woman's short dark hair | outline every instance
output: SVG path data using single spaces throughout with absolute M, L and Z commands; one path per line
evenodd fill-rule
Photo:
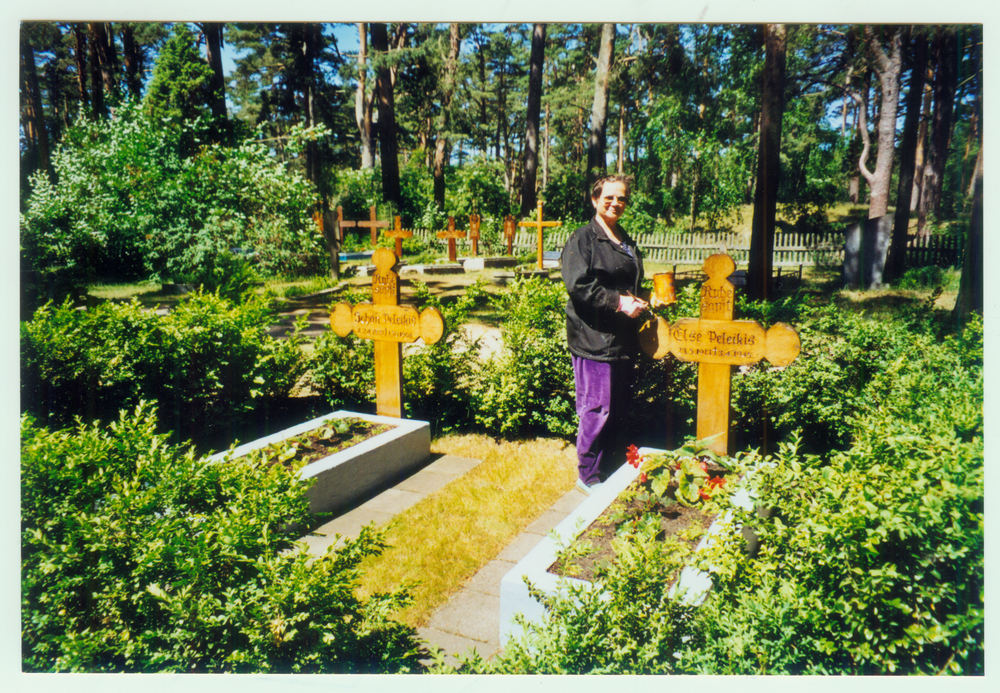
M 630 196 L 633 180 L 632 176 L 623 174 L 618 174 L 604 177 L 597 180 L 592 188 L 590 193 L 591 199 L 598 199 L 600 196 L 605 183 L 621 183 L 625 186 L 626 196 Z

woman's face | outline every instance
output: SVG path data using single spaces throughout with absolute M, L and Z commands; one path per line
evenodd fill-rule
M 612 181 L 604 183 L 599 197 L 591 200 L 597 214 L 610 226 L 614 226 L 623 214 L 627 203 L 627 190 L 624 183 Z

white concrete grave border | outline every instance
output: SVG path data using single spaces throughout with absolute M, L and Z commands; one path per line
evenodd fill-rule
M 593 589 L 593 583 L 575 578 L 561 577 L 548 572 L 548 568 L 555 562 L 560 548 L 567 546 L 581 534 L 606 510 L 640 473 L 638 469 L 626 463 L 557 526 L 526 556 L 502 578 L 500 590 L 500 644 L 502 648 L 510 638 L 519 639 L 523 634 L 523 628 L 515 622 L 515 615 L 520 614 L 529 623 L 540 624 L 545 618 L 544 606 L 529 595 L 525 578 L 542 594 L 550 596 L 572 585 L 579 585 L 586 589 Z M 671 591 L 684 590 L 684 601 L 697 605 L 703 602 L 712 585 L 709 575 L 690 566 L 685 566 Z M 696 548 L 697 552 L 707 546 L 729 521 L 731 515 L 728 511 L 713 522 Z M 733 497 L 733 502 L 743 508 L 753 508 L 753 502 L 742 484 Z M 652 448 L 639 448 L 640 455 L 656 454 L 666 451 Z
M 430 457 L 430 428 L 428 422 L 351 412 L 340 410 L 240 446 L 212 456 L 210 460 L 221 461 L 228 456 L 234 459 L 250 452 L 312 430 L 331 418 L 355 417 L 369 422 L 394 426 L 389 430 L 342 451 L 307 465 L 300 470 L 299 475 L 302 480 L 315 479 L 315 483 L 306 491 L 311 513 L 332 512 L 343 508 L 381 488 L 399 482 Z

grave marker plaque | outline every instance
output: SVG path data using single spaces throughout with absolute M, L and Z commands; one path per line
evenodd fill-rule
M 402 344 L 422 339 L 427 344 L 434 344 L 442 337 L 444 329 L 443 317 L 437 309 L 428 308 L 419 313 L 413 306 L 399 306 L 399 279 L 394 269 L 397 259 L 393 252 L 387 248 L 377 248 L 372 257 L 376 269 L 372 282 L 372 303 L 353 305 L 345 303 L 337 304 L 331 314 L 331 327 L 338 336 L 345 337 L 353 331 L 359 338 L 374 340 L 377 414 L 401 419 L 403 406 L 402 377 Z
M 448 256 L 449 262 L 457 262 L 457 251 L 456 242 L 458 238 L 465 238 L 467 232 L 456 230 L 455 225 L 454 217 L 448 216 L 448 226 L 447 230 L 437 233 L 437 238 L 442 239 L 446 239 L 448 243 Z
M 543 228 L 548 227 L 557 227 L 562 225 L 562 221 L 543 221 L 543 203 L 539 201 L 537 204 L 537 221 L 524 221 L 520 222 L 519 226 L 524 227 L 537 227 L 537 268 L 540 270 L 544 269 L 543 264 L 544 245 L 543 240 Z
M 729 413 L 732 365 L 751 365 L 765 358 L 774 366 L 785 366 L 795 360 L 800 350 L 800 341 L 797 333 L 787 325 L 779 322 L 766 331 L 754 320 L 732 320 L 734 301 L 734 287 L 727 279 L 735 269 L 735 263 L 728 255 L 719 253 L 706 258 L 703 268 L 708 277 L 701 290 L 700 318 L 680 318 L 672 326 L 661 318 L 649 322 L 640 329 L 640 340 L 643 350 L 653 358 L 660 359 L 670 353 L 680 360 L 699 363 L 697 407 L 697 439 L 706 441 L 707 447 L 720 454 L 728 454 Z

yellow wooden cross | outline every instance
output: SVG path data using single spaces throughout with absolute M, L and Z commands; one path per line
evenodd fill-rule
M 537 204 L 537 221 L 523 221 L 519 223 L 519 227 L 537 227 L 538 243 L 537 241 L 538 255 L 538 269 L 543 269 L 543 254 L 544 250 L 543 235 L 543 227 L 556 227 L 561 226 L 562 222 L 552 221 L 543 221 L 543 203 L 539 201 Z
M 384 232 L 384 236 L 395 239 L 395 254 L 398 259 L 402 259 L 402 241 L 406 238 L 410 238 L 414 235 L 412 230 L 403 230 L 401 227 L 401 217 L 396 215 L 394 219 L 395 227 Z
M 353 331 L 360 338 L 374 340 L 374 348 L 377 414 L 401 419 L 403 406 L 402 371 L 402 344 L 422 339 L 427 344 L 436 343 L 443 335 L 444 319 L 436 308 L 428 308 L 418 313 L 415 307 L 399 305 L 399 287 L 398 276 L 394 270 L 397 259 L 392 250 L 378 247 L 373 254 L 372 260 L 376 268 L 372 283 L 372 302 L 352 306 L 347 303 L 337 304 L 331 313 L 332 331 L 344 338 Z
M 475 214 L 470 215 L 469 235 L 471 242 L 471 251 L 473 256 L 478 256 L 478 243 L 480 236 L 480 231 L 481 219 L 480 214 Z
M 701 289 L 700 318 L 680 318 L 672 326 L 661 318 L 647 323 L 640 330 L 640 340 L 643 350 L 655 359 L 661 359 L 670 353 L 680 360 L 699 363 L 696 437 L 717 453 L 728 454 L 729 415 L 732 365 L 751 365 L 765 358 L 774 366 L 784 366 L 793 362 L 800 352 L 800 338 L 793 328 L 783 323 L 777 323 L 766 331 L 754 320 L 733 321 L 734 287 L 727 279 L 735 269 L 735 262 L 723 252 L 706 258 L 703 268 L 708 277 Z
M 369 228 L 371 233 L 371 244 L 373 248 L 377 246 L 377 229 L 382 228 L 386 228 L 390 226 L 389 221 L 378 221 L 376 215 L 376 206 L 370 206 L 370 221 L 357 221 L 357 227 Z
M 440 232 L 436 234 L 437 238 L 442 239 L 447 239 L 448 243 L 448 256 L 449 262 L 457 262 L 457 256 L 456 240 L 459 238 L 465 238 L 467 232 L 456 230 L 455 225 L 454 217 L 449 216 L 448 221 L 448 226 L 447 230 Z
M 513 255 L 513 242 L 516 231 L 516 224 L 513 216 L 508 214 L 504 220 L 504 228 L 503 232 L 507 245 L 507 255 Z

